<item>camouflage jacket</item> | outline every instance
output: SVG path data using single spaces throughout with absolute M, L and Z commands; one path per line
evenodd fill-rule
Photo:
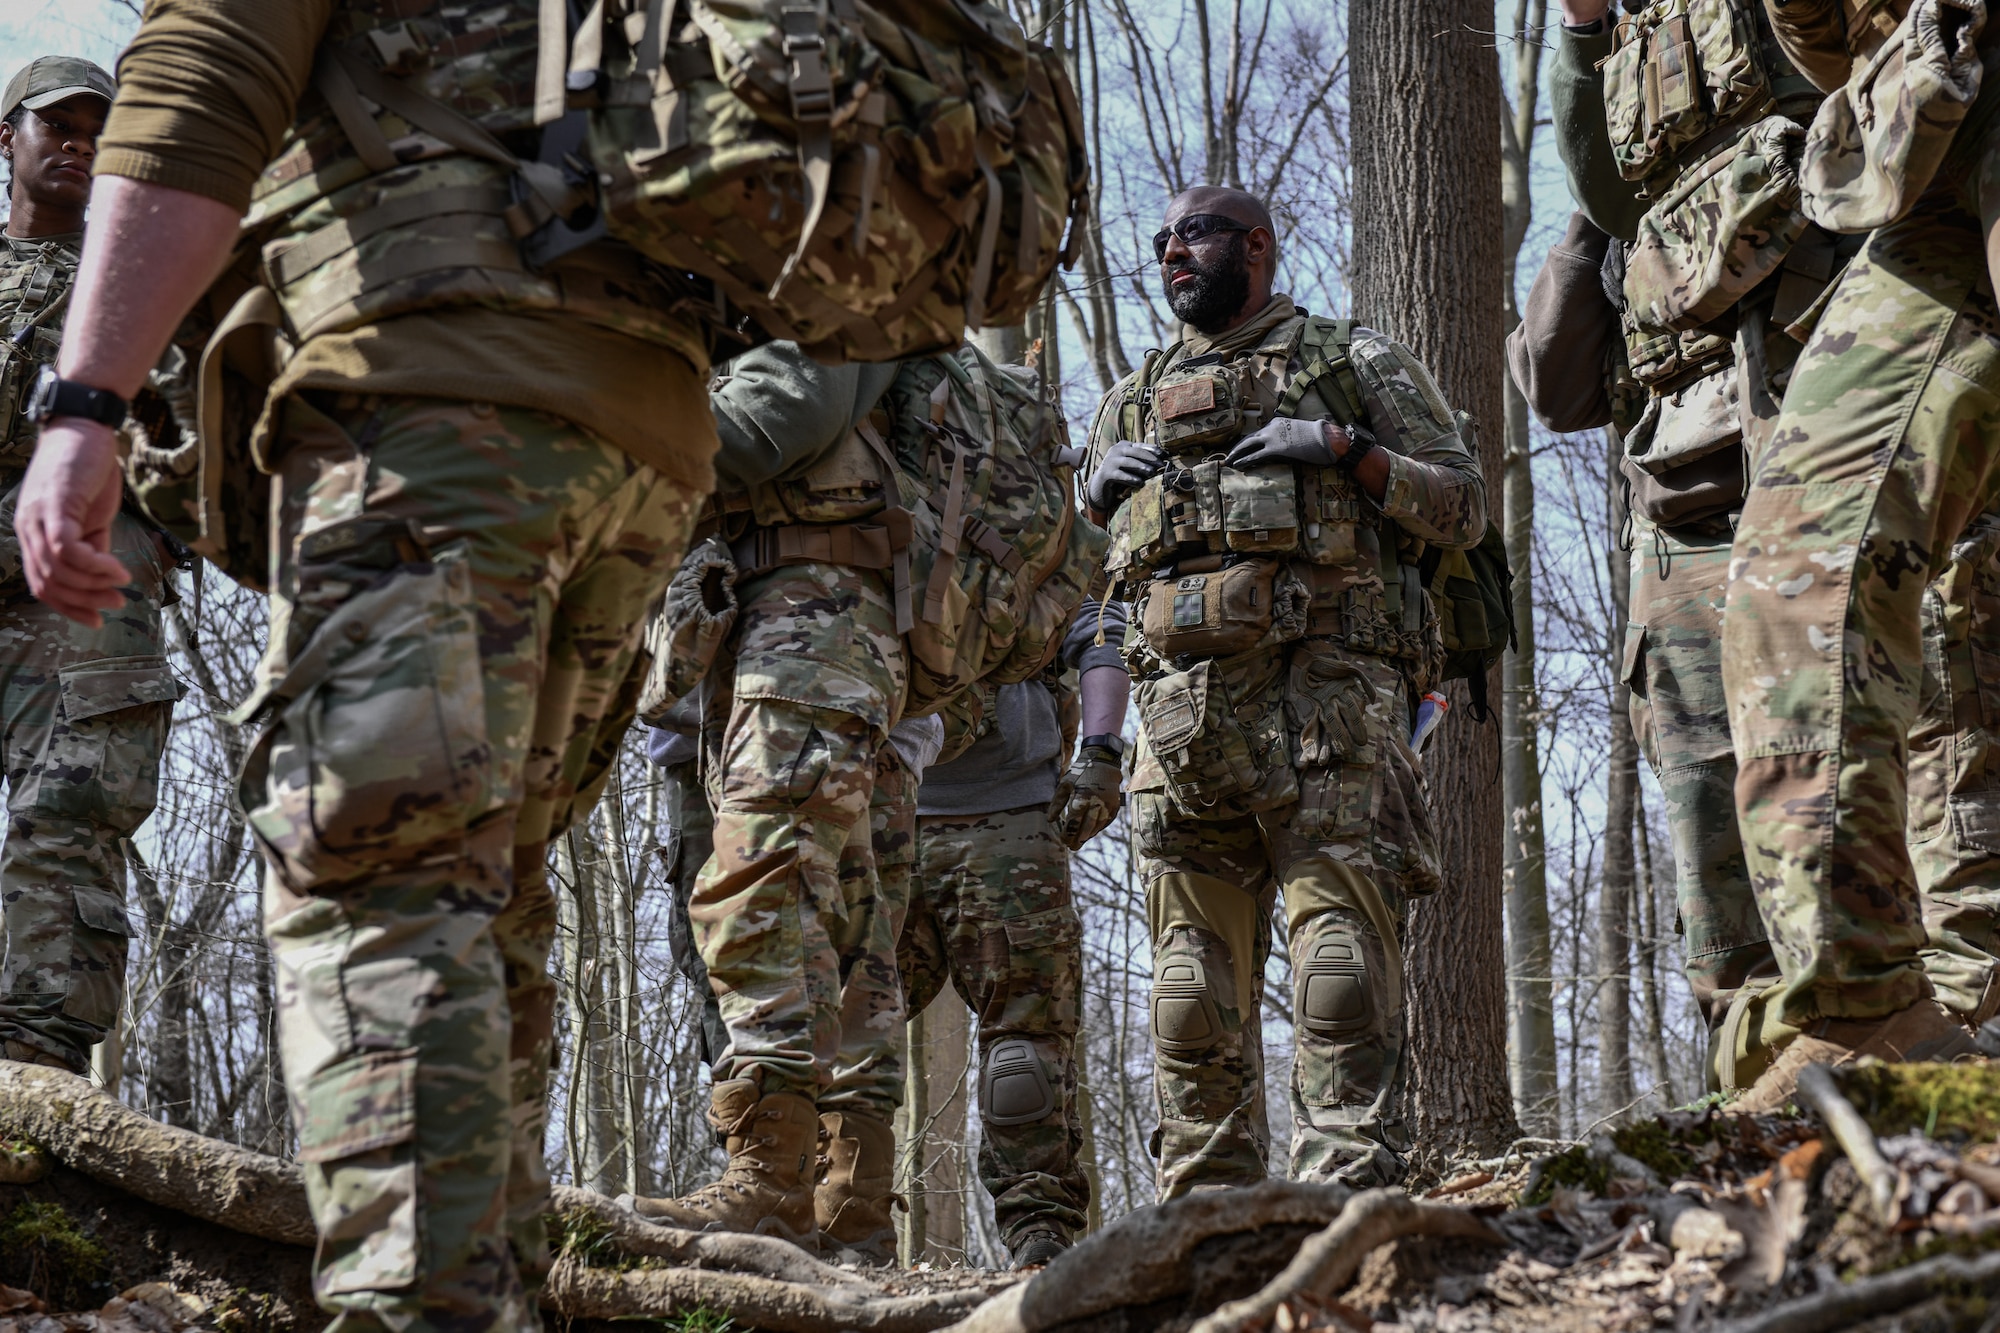
M 0 487 L 10 487 L 25 469 L 34 449 L 36 431 L 22 413 L 39 365 L 55 363 L 60 344 L 63 315 L 80 260 L 81 233 L 29 240 L 0 234 L 0 330 L 5 334 L 0 346 Z

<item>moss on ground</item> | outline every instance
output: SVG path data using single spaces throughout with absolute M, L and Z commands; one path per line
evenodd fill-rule
M 109 1251 L 81 1226 L 57 1203 L 30 1200 L 20 1203 L 0 1225 L 0 1283 L 32 1291 L 56 1310 L 85 1310 L 100 1304 L 112 1294 L 109 1288 L 111 1261 Z
M 2000 1137 L 2000 1067 L 1980 1065 L 1892 1064 L 1869 1062 L 1839 1072 L 1842 1090 L 1880 1137 L 1920 1131 L 1932 1138 L 1989 1141 Z

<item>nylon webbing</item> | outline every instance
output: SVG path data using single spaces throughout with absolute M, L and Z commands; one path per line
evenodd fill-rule
M 954 457 L 939 540 L 939 548 L 927 584 L 924 606 L 925 623 L 938 624 L 943 620 L 945 593 L 955 569 L 961 534 L 964 525 L 965 447 L 954 444 Z
M 267 260 L 273 280 L 280 286 L 291 284 L 330 260 L 350 250 L 371 237 L 389 229 L 448 214 L 501 215 L 513 200 L 503 186 L 462 186 L 404 196 L 327 225 Z

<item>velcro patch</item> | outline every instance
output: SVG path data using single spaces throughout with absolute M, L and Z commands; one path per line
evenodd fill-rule
M 1158 415 L 1165 420 L 1172 420 L 1202 412 L 1213 410 L 1216 404 L 1215 381 L 1208 376 L 1162 387 L 1157 390 L 1155 399 Z

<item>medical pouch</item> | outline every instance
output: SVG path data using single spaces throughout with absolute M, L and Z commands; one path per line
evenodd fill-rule
M 1228 800 L 1232 812 L 1252 812 L 1276 808 L 1298 800 L 1298 781 L 1289 760 L 1285 730 L 1282 655 L 1260 653 L 1248 658 L 1198 660 L 1188 668 L 1137 682 L 1135 693 L 1147 743 L 1164 776 L 1171 801 L 1184 813 L 1197 817 L 1211 815 L 1217 805 Z
M 1149 646 L 1165 660 L 1184 654 L 1215 656 L 1234 654 L 1301 636 L 1309 590 L 1274 560 L 1244 561 L 1219 570 L 1150 580 L 1138 589 L 1138 619 Z

